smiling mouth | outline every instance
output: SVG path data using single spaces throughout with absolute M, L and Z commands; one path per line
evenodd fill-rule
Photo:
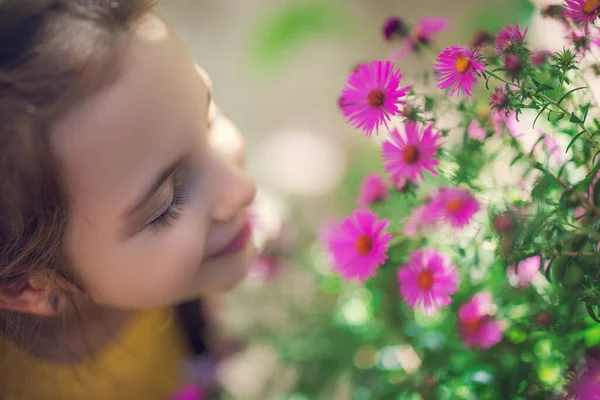
M 243 226 L 238 233 L 223 249 L 212 255 L 207 258 L 207 260 L 210 260 L 233 254 L 234 254 L 245 248 L 248 242 L 252 236 L 252 228 L 248 220 Z

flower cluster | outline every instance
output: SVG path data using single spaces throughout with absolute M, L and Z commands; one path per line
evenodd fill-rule
M 468 45 L 455 44 L 432 54 L 437 34 L 449 28 L 447 19 L 433 17 L 421 19 L 414 27 L 397 17 L 389 17 L 382 26 L 383 39 L 390 44 L 400 43 L 387 60 L 362 63 L 350 76 L 342 92 L 340 105 L 348 123 L 369 138 L 377 131 L 382 165 L 372 166 L 359 187 L 354 209 L 341 222 L 330 224 L 323 238 L 335 271 L 345 280 L 359 281 L 381 302 L 390 297 L 383 320 L 404 321 L 410 327 L 393 338 L 418 342 L 426 361 L 436 363 L 435 351 L 442 345 L 429 337 L 420 339 L 410 328 L 434 326 L 437 317 L 448 322 L 445 341 L 458 341 L 447 348 L 471 354 L 495 354 L 470 361 L 479 363 L 467 380 L 502 385 L 502 376 L 489 377 L 485 364 L 504 351 L 508 363 L 488 369 L 513 374 L 513 367 L 526 374 L 498 392 L 483 391 L 481 398 L 500 398 L 498 393 L 509 398 L 545 398 L 562 393 L 581 400 L 598 390 L 597 367 L 570 383 L 566 378 L 589 346 L 600 345 L 599 329 L 589 327 L 594 321 L 600 323 L 600 275 L 597 262 L 600 257 L 600 166 L 597 162 L 600 145 L 595 137 L 600 131 L 600 112 L 586 77 L 600 71 L 594 47 L 600 0 L 569 0 L 542 9 L 543 16 L 560 21 L 571 44 L 559 52 L 530 48 L 527 28 L 510 24 L 496 32 L 476 31 Z M 419 92 L 428 82 L 407 81 L 401 70 L 403 58 L 411 52 L 428 59 L 435 87 Z M 425 386 L 442 378 L 449 388 L 460 361 L 452 360 L 449 366 L 427 369 L 432 375 L 414 384 Z M 538 368 L 537 375 L 528 373 L 527 368 Z

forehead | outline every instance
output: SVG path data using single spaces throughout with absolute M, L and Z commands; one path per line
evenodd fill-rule
M 152 19 L 140 25 L 123 57 L 120 76 L 114 84 L 85 100 L 57 123 L 52 132 L 53 145 L 60 161 L 75 203 L 101 202 L 100 206 L 108 207 L 127 200 L 123 197 L 135 195 L 132 190 L 146 184 L 148 180 L 182 151 L 188 148 L 195 132 L 204 127 L 208 92 L 206 85 L 194 69 L 194 65 L 181 41 L 157 17 Z

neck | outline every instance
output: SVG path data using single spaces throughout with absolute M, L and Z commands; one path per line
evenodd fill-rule
M 59 316 L 53 317 L 44 317 L 24 316 L 22 324 L 25 326 L 17 326 L 18 332 L 30 332 L 30 336 L 17 338 L 15 343 L 36 357 L 57 362 L 78 362 L 89 358 L 102 349 L 107 342 L 117 334 L 124 324 L 134 313 L 130 311 L 123 311 L 99 306 L 82 297 L 73 299 L 72 305 Z

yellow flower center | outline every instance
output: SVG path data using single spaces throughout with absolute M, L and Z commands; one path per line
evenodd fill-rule
M 595 12 L 600 6 L 600 0 L 588 0 L 584 3 L 583 10 L 585 14 L 591 14 Z
M 382 107 L 384 105 L 386 97 L 385 98 L 385 94 L 382 90 L 378 89 L 375 89 L 370 92 L 367 97 L 368 104 L 374 109 Z
M 355 245 L 355 247 L 357 251 L 360 255 L 364 255 L 368 254 L 371 250 L 373 246 L 373 242 L 371 237 L 369 235 L 363 234 L 357 238 Z
M 454 199 L 449 201 L 448 201 L 446 205 L 447 209 L 450 213 L 454 213 L 458 212 L 461 208 L 463 204 L 462 200 Z
M 459 55 L 456 61 L 456 70 L 460 73 L 465 73 L 469 67 L 470 65 L 470 61 L 466 56 L 462 55 Z
M 404 148 L 403 157 L 404 162 L 408 164 L 412 164 L 416 163 L 419 159 L 420 154 L 418 149 L 417 146 L 411 145 L 409 145 Z
M 434 281 L 432 272 L 428 270 L 424 270 L 419 273 L 417 277 L 417 283 L 419 287 L 423 290 L 430 290 L 433 286 Z

